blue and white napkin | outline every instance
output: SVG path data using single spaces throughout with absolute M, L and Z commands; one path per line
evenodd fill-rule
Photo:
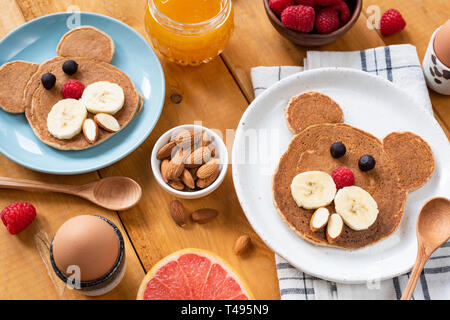
M 391 81 L 418 101 L 418 105 L 432 113 L 432 106 L 416 49 L 413 45 L 395 45 L 358 51 L 348 52 L 340 52 L 308 51 L 303 67 L 293 66 L 257 67 L 252 69 L 251 73 L 255 96 L 260 94 L 279 80 L 301 71 L 325 67 L 344 67 L 362 70 L 382 77 Z M 409 277 L 409 273 L 395 278 L 377 283 L 355 285 L 339 284 L 312 277 L 293 267 L 282 258 L 275 254 L 276 265 L 281 295 L 282 300 L 347 299 L 400 299 Z M 450 240 L 436 251 L 427 263 L 421 275 L 412 299 L 450 299 Z

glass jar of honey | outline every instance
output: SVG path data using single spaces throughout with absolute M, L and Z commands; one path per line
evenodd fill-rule
M 208 62 L 213 58 L 220 54 L 225 48 L 232 34 L 234 26 L 234 21 L 233 8 L 231 0 L 148 0 L 145 18 L 145 23 L 147 31 L 155 48 L 164 56 L 168 59 L 176 63 L 183 65 L 198 65 Z

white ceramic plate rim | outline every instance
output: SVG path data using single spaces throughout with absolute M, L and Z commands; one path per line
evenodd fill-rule
M 350 76 L 371 78 L 371 81 L 376 81 L 386 86 L 388 90 L 395 90 L 401 99 L 408 102 L 414 112 L 420 113 L 424 123 L 430 126 L 432 130 L 440 133 L 445 136 L 436 120 L 403 91 L 390 82 L 384 79 L 355 69 L 339 68 L 324 68 L 314 70 L 306 71 L 293 75 L 282 80 L 266 90 L 252 102 L 241 118 L 236 134 L 232 157 L 232 164 L 235 164 L 238 159 L 240 159 L 239 146 L 245 137 L 244 130 L 245 125 L 250 117 L 255 114 L 255 110 L 266 100 L 268 96 L 275 93 L 282 94 L 283 88 L 288 86 L 293 83 L 300 83 L 303 78 L 310 77 L 322 77 L 328 73 L 339 72 L 345 73 Z M 317 272 L 313 265 L 307 261 L 307 256 L 298 257 L 302 253 L 296 252 L 297 257 L 284 249 L 283 243 L 279 243 L 276 236 L 267 232 L 262 224 L 258 222 L 257 214 L 251 211 L 252 206 L 248 202 L 252 200 L 246 198 L 242 182 L 239 173 L 238 166 L 232 165 L 233 180 L 237 195 L 242 208 L 248 220 L 256 232 L 269 247 L 295 267 L 313 276 L 327 280 L 341 283 L 356 284 L 374 280 L 368 272 L 363 272 L 350 277 L 334 272 L 331 266 L 329 272 Z M 409 257 L 408 261 L 401 261 L 387 270 L 383 270 L 382 274 L 377 274 L 377 280 L 386 280 L 408 272 L 412 267 L 415 256 Z M 302 239 L 297 235 L 293 233 L 294 236 L 308 244 L 317 248 L 318 255 L 320 255 L 320 249 L 325 247 L 316 246 Z M 314 90 L 314 88 L 308 88 L 308 90 Z M 446 197 L 448 192 L 444 190 Z M 273 207 L 272 197 L 270 201 Z M 281 217 L 277 215 L 280 220 L 282 221 Z M 423 198 L 423 203 L 427 200 Z M 383 240 L 373 245 L 375 246 Z M 413 243 L 417 248 L 417 243 Z M 287 100 L 291 97 L 286 97 Z

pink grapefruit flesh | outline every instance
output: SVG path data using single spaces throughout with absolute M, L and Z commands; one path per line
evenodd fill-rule
M 220 258 L 209 252 L 198 249 L 186 249 L 174 253 L 161 260 L 150 270 L 142 282 L 138 294 L 137 299 L 142 300 L 247 300 L 252 299 L 252 295 L 234 271 Z

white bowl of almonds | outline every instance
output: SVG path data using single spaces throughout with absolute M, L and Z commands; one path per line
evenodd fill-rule
M 155 178 L 162 188 L 171 194 L 179 198 L 188 199 L 195 199 L 207 196 L 217 189 L 223 181 L 226 175 L 228 164 L 228 154 L 227 149 L 221 137 L 213 131 L 207 128 L 196 125 L 183 125 L 174 128 L 163 134 L 155 144 L 152 152 L 151 161 L 152 170 Z

